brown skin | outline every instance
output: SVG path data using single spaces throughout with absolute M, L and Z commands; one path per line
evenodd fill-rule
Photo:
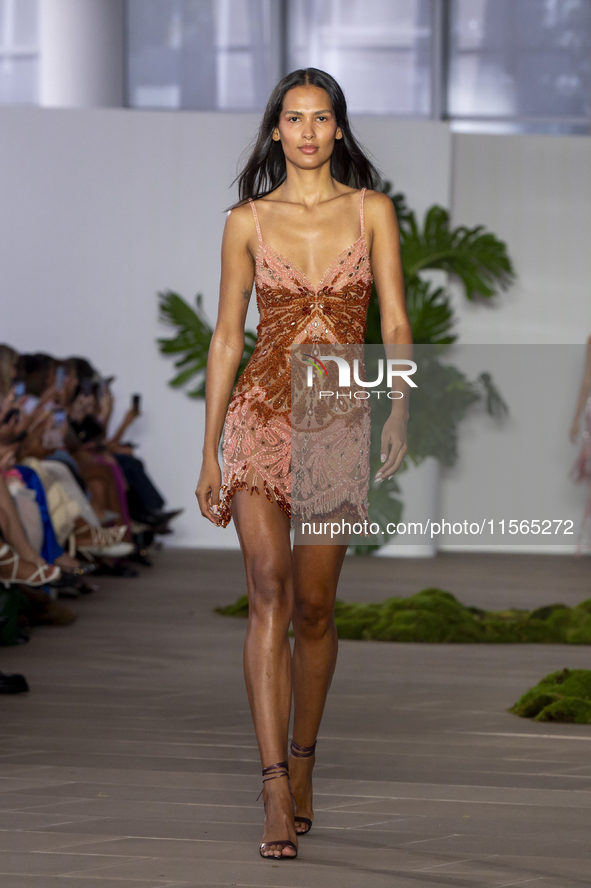
M 240 490 L 233 499 L 233 516 L 245 560 L 250 610 L 244 653 L 244 665 L 247 688 L 263 768 L 285 758 L 292 693 L 294 700 L 294 739 L 303 746 L 315 742 L 336 661 L 337 643 L 333 614 L 337 584 L 347 546 L 298 545 L 291 551 L 288 519 L 275 503 Z M 288 174 L 284 183 L 257 204 L 263 239 L 297 266 L 315 286 L 335 257 L 359 237 L 359 192 L 332 179 L 329 163 L 336 139 L 341 137 L 327 93 L 316 87 L 298 87 L 288 91 L 273 138 L 282 142 Z M 251 208 L 246 204 L 232 211 L 227 220 L 222 245 L 222 268 L 218 319 L 210 347 L 206 391 L 206 423 L 202 467 L 196 493 L 202 515 L 216 525 L 221 477 L 217 451 L 244 344 L 244 325 L 254 277 L 258 239 Z M 391 199 L 382 194 L 368 190 L 365 201 L 366 236 L 380 307 L 383 342 L 400 346 L 413 342 L 405 306 L 397 223 Z M 262 841 L 297 839 L 288 782 L 279 778 L 264 784 L 266 814 Z M 382 435 L 383 465 L 378 474 L 383 479 L 395 474 L 406 453 L 407 400 L 394 402 Z M 312 759 L 290 758 L 290 779 L 299 815 L 312 818 Z M 270 846 L 268 856 L 293 856 L 293 850 Z M 295 634 L 294 652 L 291 657 L 287 631 L 292 620 Z M 315 152 L 303 153 L 302 146 L 315 146 Z

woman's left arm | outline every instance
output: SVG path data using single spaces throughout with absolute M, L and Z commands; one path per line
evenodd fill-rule
M 387 195 L 377 192 L 370 192 L 366 197 L 367 234 L 370 244 L 371 265 L 379 303 L 382 339 L 387 356 L 410 360 L 412 356 L 412 332 L 406 309 L 403 274 L 400 253 L 400 240 L 398 224 L 392 200 Z M 376 476 L 377 483 L 394 475 L 400 466 L 407 451 L 406 432 L 408 413 L 409 387 L 401 379 L 400 386 L 403 391 L 403 398 L 393 399 L 391 413 L 383 428 L 381 444 L 381 460 L 383 464 Z

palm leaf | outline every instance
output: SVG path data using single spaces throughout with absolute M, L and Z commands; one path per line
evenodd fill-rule
M 406 289 L 406 301 L 407 311 L 412 330 L 414 344 L 450 344 L 458 338 L 451 332 L 454 322 L 452 309 L 447 291 L 442 287 L 432 290 L 429 282 L 416 276 L 407 282 Z
M 514 279 L 514 271 L 505 243 L 480 225 L 473 228 L 462 226 L 451 228 L 449 211 L 435 204 L 427 211 L 422 229 L 418 224 L 414 213 L 409 213 L 400 224 L 402 265 L 407 282 L 418 276 L 420 272 L 430 269 L 440 269 L 459 279 L 463 286 L 466 297 L 471 300 L 476 296 L 491 298 L 499 289 L 505 289 Z
M 486 372 L 482 372 L 476 381 L 480 386 L 482 391 L 486 410 L 492 416 L 498 419 L 508 414 L 508 406 L 500 394 L 494 383 L 490 374 Z
M 178 294 L 171 291 L 159 292 L 159 317 L 165 323 L 178 329 L 176 335 L 169 338 L 161 338 L 157 340 L 161 353 L 165 355 L 180 355 L 173 365 L 181 371 L 168 382 L 171 387 L 180 388 L 190 381 L 195 379 L 197 384 L 186 393 L 193 398 L 205 397 L 205 378 L 208 355 L 213 329 L 202 309 L 202 295 L 197 293 L 194 308 Z M 256 333 L 246 329 L 245 334 L 245 346 L 238 371 L 237 378 L 243 371 L 256 345 Z

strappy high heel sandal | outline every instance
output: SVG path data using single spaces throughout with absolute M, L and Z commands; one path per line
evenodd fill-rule
M 32 587 L 40 587 L 59 579 L 61 574 L 61 570 L 59 566 L 46 564 L 39 565 L 33 573 L 28 577 L 24 579 L 17 578 L 18 568 L 21 558 L 8 544 L 4 543 L 0 545 L 0 567 L 8 567 L 12 564 L 11 577 L 0 579 L 6 588 L 13 584 L 20 584 Z
M 290 754 L 296 758 L 308 758 L 314 755 L 317 742 L 316 740 L 313 745 L 308 747 L 299 745 L 291 738 L 290 747 Z M 302 816 L 294 815 L 294 821 L 296 825 L 299 823 L 304 824 L 307 828 L 297 832 L 297 836 L 302 836 L 308 833 L 312 827 L 313 822 L 311 819 Z
M 86 558 L 99 557 L 108 557 L 119 558 L 124 557 L 132 553 L 134 549 L 133 544 L 122 542 L 127 530 L 127 524 L 109 528 L 99 528 L 88 525 L 73 531 L 69 538 L 69 553 L 71 557 L 75 557 L 77 551 Z M 86 535 L 90 530 L 91 544 L 78 544 L 77 537 Z
M 277 860 L 282 859 L 296 859 L 298 850 L 297 847 L 291 840 L 281 840 L 277 841 L 269 841 L 261 843 L 259 847 L 259 853 L 265 859 Z M 288 762 L 284 761 L 270 766 L 262 770 L 263 784 L 268 781 L 282 777 L 286 777 L 289 780 Z M 282 853 L 276 853 L 268 855 L 263 853 L 265 849 L 271 846 L 279 846 L 282 850 L 285 848 L 290 848 L 295 852 L 294 855 L 287 856 Z

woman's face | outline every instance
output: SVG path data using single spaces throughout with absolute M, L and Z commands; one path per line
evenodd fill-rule
M 301 169 L 316 169 L 328 161 L 333 151 L 335 139 L 342 139 L 342 132 L 336 121 L 329 96 L 325 90 L 314 86 L 302 86 L 293 88 L 286 93 L 278 124 L 273 133 L 273 139 L 281 142 L 286 159 Z

